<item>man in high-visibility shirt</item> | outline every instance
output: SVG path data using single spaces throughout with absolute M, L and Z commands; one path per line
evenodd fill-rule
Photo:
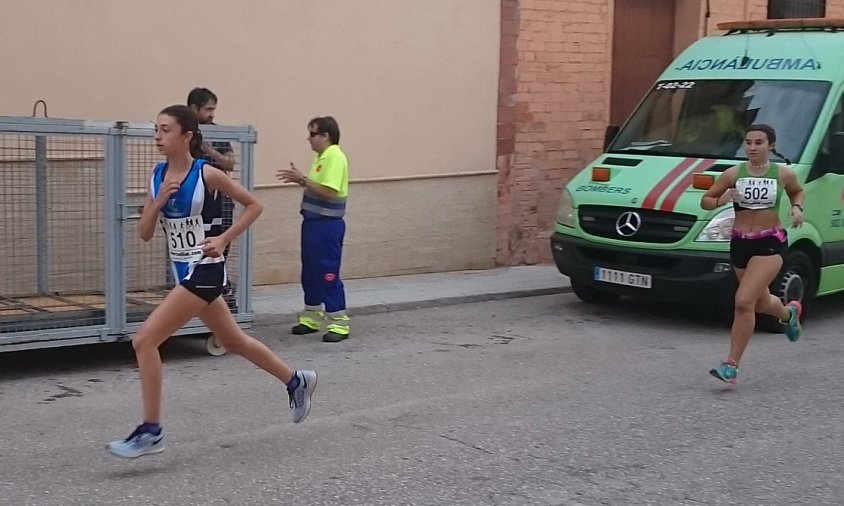
M 291 161 L 289 169 L 278 170 L 277 178 L 284 182 L 294 182 L 305 188 L 300 212 L 303 217 L 301 232 L 301 256 L 302 264 L 301 281 L 304 293 L 305 308 L 292 330 L 293 334 L 302 335 L 320 331 L 322 324 L 326 323 L 327 332 L 323 336 L 324 342 L 338 342 L 350 337 L 350 323 L 346 311 L 344 287 L 340 277 L 340 268 L 345 226 L 344 217 L 348 190 L 348 163 L 345 155 L 338 145 L 340 136 L 339 126 L 332 116 L 313 118 L 308 124 L 308 141 L 316 155 L 307 176 L 301 173 Z

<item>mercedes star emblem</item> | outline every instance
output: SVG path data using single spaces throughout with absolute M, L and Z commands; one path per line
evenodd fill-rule
M 636 211 L 627 211 L 620 215 L 616 221 L 615 228 L 618 234 L 624 237 L 631 237 L 639 231 L 642 223 L 642 218 Z

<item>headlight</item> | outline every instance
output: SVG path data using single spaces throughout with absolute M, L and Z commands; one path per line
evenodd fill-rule
M 733 228 L 735 214 L 734 209 L 731 207 L 722 211 L 712 218 L 697 237 L 696 241 L 701 242 L 725 242 L 730 240 L 730 236 Z
M 563 188 L 560 199 L 556 221 L 560 224 L 570 227 L 574 227 L 575 225 L 573 202 L 571 194 L 567 189 Z

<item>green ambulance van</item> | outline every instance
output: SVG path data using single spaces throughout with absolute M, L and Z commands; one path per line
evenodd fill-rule
M 771 289 L 784 300 L 798 299 L 807 307 L 815 297 L 844 290 L 844 20 L 820 19 L 792 19 L 725 23 L 718 26 L 728 33 L 699 39 L 669 65 L 621 128 L 608 127 L 605 151 L 563 188 L 551 248 L 558 270 L 570 278 L 573 292 L 585 302 L 608 303 L 623 295 L 660 300 L 731 307 L 736 284 L 729 260 L 729 242 L 734 216 L 731 204 L 709 212 L 699 208 L 702 194 L 722 171 L 746 159 L 743 147 L 744 129 L 752 123 L 768 123 L 777 130 L 776 150 L 789 160 L 805 190 L 804 224 L 800 229 L 788 228 L 789 252 L 781 272 Z M 788 199 L 782 199 L 780 212 L 783 225 L 790 225 Z

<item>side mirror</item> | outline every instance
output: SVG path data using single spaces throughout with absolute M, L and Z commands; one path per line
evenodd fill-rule
M 838 174 L 844 174 L 844 132 L 835 132 L 830 139 L 830 154 L 829 165 L 832 169 L 832 171 Z
M 606 127 L 604 139 L 603 150 L 606 151 L 608 147 L 615 138 L 620 130 L 620 125 L 609 125 Z

